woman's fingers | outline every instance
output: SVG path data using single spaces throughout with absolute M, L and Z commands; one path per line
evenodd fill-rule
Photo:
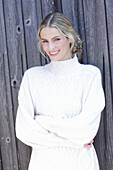
M 92 147 L 92 143 L 95 141 L 93 140 L 91 141 L 87 144 L 84 144 L 84 147 L 87 148 L 91 148 Z
M 37 113 L 35 113 L 34 116 L 33 120 L 34 119 L 35 120 L 37 116 L 41 115 Z

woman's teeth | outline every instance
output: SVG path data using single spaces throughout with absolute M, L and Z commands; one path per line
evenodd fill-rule
M 55 51 L 57 52 L 51 52 L 49 53 L 53 55 L 56 54 L 60 51 Z

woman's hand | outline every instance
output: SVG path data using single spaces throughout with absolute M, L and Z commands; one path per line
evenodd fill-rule
M 40 115 L 41 114 L 35 113 L 34 116 L 34 118 L 32 119 L 36 120 L 36 117 Z
M 91 148 L 92 146 L 92 142 L 93 144 L 94 140 L 90 141 L 89 143 L 85 144 L 84 143 L 84 148 Z
M 92 146 L 92 142 L 93 144 L 94 140 L 91 140 L 89 143 L 85 144 L 84 143 L 84 148 L 91 148 Z M 36 120 L 36 117 L 40 115 L 41 114 L 35 113 L 34 116 L 34 120 Z

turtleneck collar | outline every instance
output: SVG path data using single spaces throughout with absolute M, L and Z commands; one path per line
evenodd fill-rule
M 75 70 L 77 69 L 77 67 L 79 64 L 77 56 L 75 55 L 73 58 L 65 60 L 59 61 L 52 61 L 48 64 L 46 66 L 47 69 L 51 72 L 55 74 L 59 74 L 59 75 L 71 73 Z

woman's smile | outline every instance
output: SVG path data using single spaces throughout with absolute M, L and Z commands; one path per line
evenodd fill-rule
M 57 56 L 59 53 L 58 49 L 57 51 L 53 51 L 49 52 L 49 55 L 53 57 Z

